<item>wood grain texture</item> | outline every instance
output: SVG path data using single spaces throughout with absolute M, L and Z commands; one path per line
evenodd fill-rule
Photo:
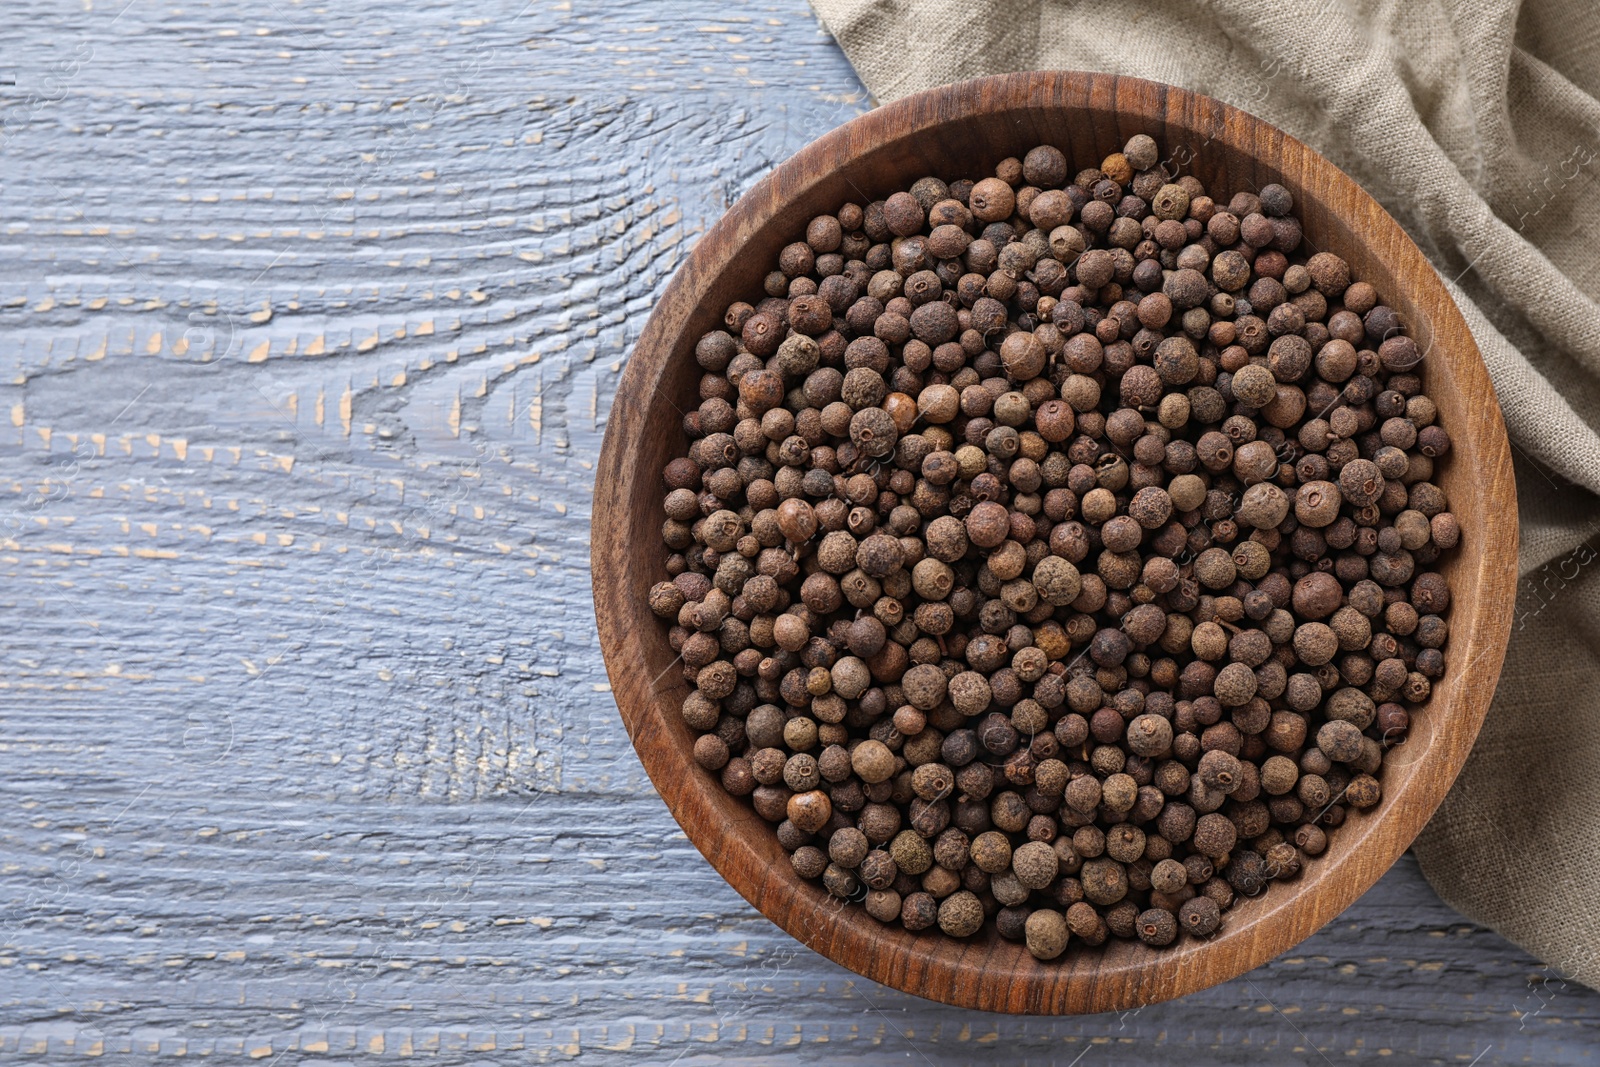
M 1487 711 L 1509 635 L 1516 581 L 1516 503 L 1509 447 L 1494 392 L 1465 322 L 1418 248 L 1367 193 L 1310 148 L 1255 118 L 1210 99 L 1135 78 L 1039 72 L 981 79 L 917 94 L 863 116 L 807 146 L 755 187 L 700 241 L 669 287 L 638 341 L 615 400 L 597 475 L 593 565 L 600 640 L 629 733 L 656 786 L 692 841 L 747 900 L 809 947 L 873 980 L 961 1007 L 1032 1014 L 1126 1011 L 1193 992 L 1234 977 L 1295 945 L 1346 908 L 1407 849 L 1455 780 Z M 990 927 L 966 941 L 886 926 L 794 874 L 770 826 L 692 760 L 693 735 L 678 712 L 688 688 L 645 594 L 664 574 L 660 470 L 687 449 L 679 413 L 693 406 L 701 374 L 693 347 L 733 300 L 759 301 L 762 275 L 786 243 L 803 238 L 805 222 L 846 202 L 882 198 L 931 172 L 946 180 L 990 174 L 996 162 L 1042 143 L 1062 147 L 1070 174 L 1095 165 L 1137 133 L 1149 133 L 1184 173 L 1192 173 L 1219 196 L 1277 181 L 1293 191 L 1309 248 L 1332 250 L 1403 315 L 1428 355 L 1420 370 L 1453 440 L 1453 455 L 1435 474 L 1463 527 L 1463 546 L 1440 564 L 1453 589 L 1448 667 L 1403 745 L 1384 762 L 1384 800 L 1370 812 L 1353 814 L 1302 876 L 1233 906 L 1217 934 L 1160 949 L 1116 939 L 1100 950 L 1077 945 L 1059 960 L 1041 962 Z
M 722 4 L 376 3 L 21 3 L 3 53 L 4 253 L 0 261 L 0 602 L 10 623 L 0 667 L 0 1060 L 11 1062 L 510 1063 L 1062 1063 L 1592 1063 L 1600 1000 L 1439 903 L 1408 860 L 1298 950 L 1218 989 L 1127 1015 L 1028 1020 L 949 1009 L 866 982 L 802 948 L 737 897 L 676 828 L 629 747 L 601 669 L 588 584 L 592 471 L 625 354 L 690 244 L 776 162 L 868 106 L 851 72 L 802 3 Z

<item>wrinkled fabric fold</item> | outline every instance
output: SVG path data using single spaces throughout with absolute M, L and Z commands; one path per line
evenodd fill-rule
M 1255 114 L 1307 142 L 1355 178 L 1395 216 L 1430 258 L 1464 312 L 1498 392 L 1515 453 L 1521 521 L 1521 589 L 1505 669 L 1488 719 L 1458 783 L 1414 847 L 1425 874 L 1446 902 L 1528 949 L 1564 975 L 1600 989 L 1600 896 L 1590 857 L 1600 853 L 1600 793 L 1587 785 L 1600 768 L 1600 553 L 1588 546 L 1600 529 L 1600 173 L 1600 7 L 1572 0 L 1523 5 L 1509 0 L 1282 0 L 1105 0 L 1092 6 L 1034 0 L 811 0 L 871 92 L 881 101 L 975 76 L 1039 69 L 1077 69 L 1149 78 L 1212 96 Z

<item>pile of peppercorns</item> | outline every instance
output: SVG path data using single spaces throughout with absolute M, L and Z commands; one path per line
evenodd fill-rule
M 1288 189 L 1272 184 L 1219 205 L 1192 176 L 1174 177 L 1144 135 L 1073 176 L 1061 150 L 1039 146 L 978 182 L 925 178 L 883 200 L 817 217 L 782 251 L 759 304 L 737 303 L 697 345 L 701 404 L 683 418 L 689 452 L 665 467 L 667 575 L 649 591 L 692 688 L 682 707 L 698 764 L 772 823 L 796 870 L 883 922 L 971 937 L 987 920 L 1044 960 L 1116 936 L 1158 945 L 1215 932 L 1232 901 L 1297 874 L 1349 812 L 1379 803 L 1379 766 L 1442 671 L 1449 589 L 1431 566 L 1461 535 L 1432 472 L 1451 444 L 1416 373 L 1423 355 L 1395 312 L 1335 254 L 1296 255 L 1304 242 Z

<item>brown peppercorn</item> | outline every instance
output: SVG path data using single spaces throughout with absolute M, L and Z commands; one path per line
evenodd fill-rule
M 1013 853 L 1011 859 L 1011 869 L 1017 880 L 1028 889 L 1044 889 L 1056 878 L 1059 868 L 1059 859 L 1054 848 L 1042 841 L 1031 841 L 1018 847 Z
M 1214 684 L 1214 692 L 1218 700 L 1226 707 L 1236 707 L 1246 704 L 1255 696 L 1257 685 L 1256 675 L 1247 664 L 1233 663 L 1226 666 L 1217 674 Z
M 887 890 L 893 885 L 899 873 L 897 866 L 888 852 L 880 849 L 876 849 L 866 853 L 860 863 L 858 873 L 864 883 L 873 890 Z
M 914 876 L 924 874 L 933 864 L 933 856 L 931 848 L 923 837 L 911 830 L 903 830 L 894 836 L 889 845 L 889 852 L 899 871 Z
M 806 832 L 815 832 L 821 829 L 827 822 L 832 813 L 832 807 L 828 795 L 819 789 L 806 792 L 793 794 L 787 801 L 787 817 L 797 827 Z
M 1151 908 L 1139 913 L 1136 924 L 1137 935 L 1142 942 L 1154 946 L 1163 946 L 1169 944 L 1176 938 L 1178 930 L 1178 921 L 1172 912 L 1158 908 Z
M 1069 940 L 1069 927 L 1066 919 L 1060 912 L 1045 908 L 1039 908 L 1030 913 L 1025 921 L 1024 936 L 1027 949 L 1037 959 L 1048 960 L 1058 958 L 1065 949 Z
M 1266 848 L 1264 876 L 1271 878 L 1286 879 L 1296 876 L 1301 871 L 1301 857 L 1295 845 L 1288 842 L 1281 841 Z
M 1360 809 L 1369 808 L 1376 805 L 1381 798 L 1381 787 L 1378 781 L 1369 774 L 1357 774 L 1344 789 L 1343 798 L 1350 806 Z
M 869 784 L 886 781 L 895 771 L 895 755 L 889 748 L 877 740 L 867 740 L 860 743 L 851 753 L 852 768 L 861 779 Z
M 1227 856 L 1233 849 L 1238 836 L 1234 824 L 1223 815 L 1214 812 L 1200 817 L 1196 824 L 1192 838 L 1193 847 L 1200 853 L 1215 860 Z
M 1121 900 L 1125 897 L 1129 889 L 1126 869 L 1123 864 L 1111 859 L 1095 858 L 1085 862 L 1079 874 L 1086 900 L 1094 904 L 1109 905 Z
M 901 911 L 901 920 L 906 929 L 914 932 L 932 927 L 937 920 L 939 904 L 926 892 L 913 892 L 904 896 Z
M 963 888 L 953 893 L 941 902 L 938 909 L 938 922 L 941 930 L 953 937 L 969 937 L 981 928 L 985 917 L 983 905 L 977 896 Z
M 978 221 L 986 223 L 998 222 L 1009 217 L 1015 208 L 1015 196 L 1011 186 L 999 178 L 986 178 L 975 183 L 968 197 L 968 205 L 973 215 Z
M 990 706 L 992 691 L 988 680 L 980 673 L 973 671 L 966 671 L 958 674 L 950 680 L 948 687 L 949 699 L 958 711 L 967 716 L 979 715 Z
M 1221 923 L 1221 911 L 1218 900 L 1209 895 L 1198 895 L 1183 903 L 1178 912 L 1178 923 L 1187 932 L 1196 937 L 1206 937 L 1215 932 Z
M 729 747 L 718 735 L 707 733 L 696 739 L 694 750 L 695 761 L 704 769 L 714 771 L 722 769 L 729 761 Z
M 991 874 L 997 874 L 1010 868 L 1012 864 L 1013 852 L 1009 841 L 1004 834 L 997 831 L 988 831 L 978 835 L 972 842 L 970 849 L 971 862 L 980 869 Z

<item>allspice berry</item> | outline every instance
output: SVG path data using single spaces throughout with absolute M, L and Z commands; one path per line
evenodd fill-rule
M 1091 903 L 1105 905 L 1114 904 L 1127 894 L 1128 884 L 1126 869 L 1121 863 L 1110 859 L 1092 859 L 1084 863 L 1079 875 L 1086 899 Z
M 864 902 L 864 909 L 875 919 L 885 924 L 893 922 L 902 915 L 902 899 L 900 894 L 891 889 L 869 891 Z
M 973 892 L 962 889 L 945 898 L 938 906 L 938 922 L 941 929 L 951 937 L 964 938 L 973 935 L 981 928 L 985 917 L 982 903 Z
M 694 748 L 694 756 L 696 763 L 707 770 L 720 770 L 729 760 L 729 747 L 723 739 L 715 734 L 702 734 L 696 741 Z
M 1178 930 L 1177 918 L 1172 912 L 1158 908 L 1151 908 L 1139 913 L 1136 923 L 1136 929 L 1140 940 L 1149 945 L 1162 946 L 1169 944 L 1176 938 Z
M 889 846 L 890 855 L 900 871 L 912 876 L 924 874 L 933 864 L 932 850 L 925 839 L 913 831 L 906 830 L 896 834 Z
M 1053 882 L 1059 869 L 1059 859 L 1054 848 L 1045 842 L 1031 841 L 1017 848 L 1013 853 L 1011 863 L 1013 872 L 1020 883 L 1030 889 L 1043 889 Z
M 1159 756 L 1170 748 L 1173 737 L 1172 727 L 1169 721 L 1160 715 L 1148 714 L 1136 717 L 1127 727 L 1127 743 L 1130 751 L 1140 756 L 1149 757 Z
M 1055 959 L 1065 951 L 1069 940 L 1069 928 L 1065 916 L 1060 912 L 1047 908 L 1040 908 L 1030 913 L 1025 924 L 1025 941 L 1028 951 L 1036 958 L 1043 960 Z
M 1359 774 L 1351 779 L 1344 792 L 1344 798 L 1352 807 L 1363 809 L 1375 806 L 1381 798 L 1381 787 L 1377 780 L 1368 774 Z
M 1156 863 L 1149 875 L 1152 889 L 1161 893 L 1171 895 L 1179 893 L 1188 883 L 1187 869 L 1183 863 L 1169 857 Z
M 895 772 L 895 757 L 893 752 L 880 741 L 870 739 L 860 743 L 851 753 L 851 762 L 853 770 L 865 783 L 876 783 L 885 781 Z
M 1146 171 L 1154 167 L 1159 160 L 1159 149 L 1154 139 L 1144 134 L 1139 134 L 1129 139 L 1122 153 L 1129 165 L 1136 171 Z
M 901 920 L 906 929 L 914 932 L 932 927 L 937 920 L 940 905 L 927 892 L 914 892 L 905 896 L 902 902 Z
M 1233 823 L 1222 814 L 1212 813 L 1201 816 L 1195 826 L 1192 840 L 1194 848 L 1201 854 L 1215 860 L 1227 856 L 1233 849 L 1238 836 Z
M 1178 916 L 1179 923 L 1186 932 L 1197 937 L 1205 937 L 1215 932 L 1221 924 L 1221 912 L 1216 900 L 1209 896 L 1200 895 L 1184 902 L 1179 911 Z
M 1197 776 L 1205 785 L 1224 794 L 1234 793 L 1242 781 L 1243 765 L 1240 760 L 1230 753 L 1221 749 L 1214 749 L 1204 753 L 1199 760 Z
M 1335 762 L 1349 762 L 1357 758 L 1361 751 L 1361 740 L 1363 736 L 1361 730 L 1349 721 L 1334 720 L 1326 723 L 1319 728 L 1316 739 L 1318 748 Z
M 794 794 L 787 801 L 787 814 L 790 821 L 798 828 L 807 833 L 813 833 L 822 829 L 832 814 L 832 806 L 827 794 L 819 790 L 814 790 L 803 793 Z
M 1337 485 L 1327 480 L 1314 480 L 1302 484 L 1297 491 L 1294 505 L 1295 517 L 1304 526 L 1316 528 L 1327 527 L 1337 519 L 1343 500 Z
M 804 878 L 811 879 L 820 878 L 828 866 L 828 859 L 821 850 L 809 845 L 805 845 L 796 849 L 791 855 L 791 864 L 797 874 Z
M 971 862 L 980 869 L 991 874 L 997 874 L 1010 868 L 1013 860 L 1013 850 L 1009 839 L 1000 831 L 988 831 L 978 835 L 973 841 L 970 850 Z
M 1305 855 L 1312 856 L 1321 854 L 1326 846 L 1326 836 L 1324 831 L 1314 824 L 1307 824 L 1297 827 L 1294 836 L 1294 843 Z

